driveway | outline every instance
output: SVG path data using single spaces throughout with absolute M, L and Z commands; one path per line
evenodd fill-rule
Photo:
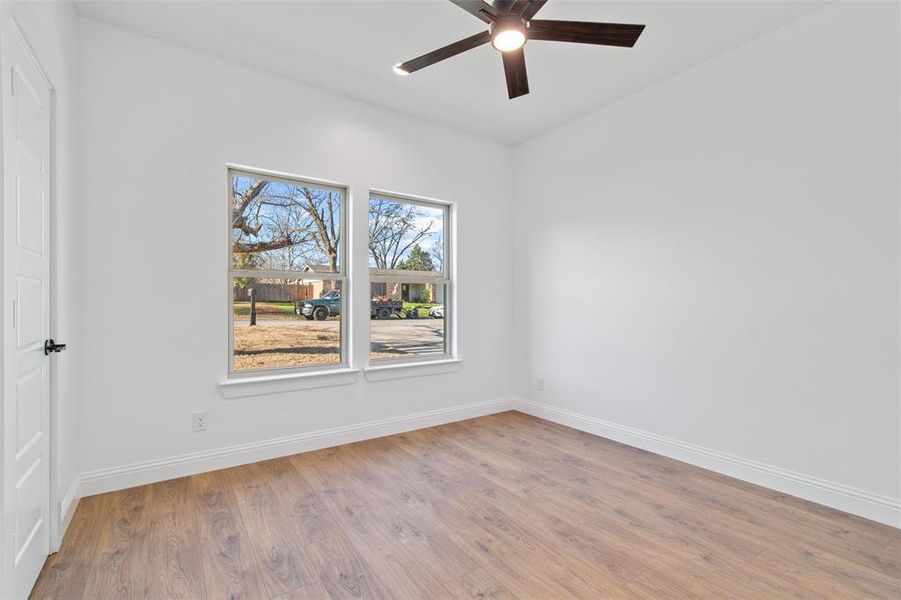
M 444 354 L 444 319 L 392 319 L 390 320 L 374 320 L 370 321 L 372 352 L 401 352 L 406 354 L 425 355 Z

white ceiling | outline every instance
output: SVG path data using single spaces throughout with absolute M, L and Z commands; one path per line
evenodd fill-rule
M 403 78 L 393 74 L 391 66 L 485 29 L 483 23 L 446 0 L 292 1 L 139 1 L 76 0 L 79 14 L 187 47 L 442 124 L 514 145 L 619 99 L 818 9 L 826 2 L 770 1 L 590 1 L 550 0 L 536 18 L 639 23 L 648 25 L 634 49 L 536 41 L 525 47 L 531 94 L 511 101 L 507 97 L 500 56 L 488 44 Z

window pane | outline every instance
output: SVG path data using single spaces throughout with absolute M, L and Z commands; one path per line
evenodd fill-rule
M 297 183 L 288 183 L 278 180 L 270 180 L 247 174 L 232 173 L 232 265 L 234 269 L 305 270 L 317 272 L 339 272 L 340 260 L 339 252 L 341 231 L 340 227 L 343 198 L 341 191 Z
M 442 284 L 424 283 L 408 283 L 398 282 L 372 283 L 370 335 L 370 360 L 400 359 L 422 356 L 437 356 L 446 354 L 446 286 Z
M 341 363 L 341 316 L 344 306 L 342 302 L 340 281 L 303 281 L 280 279 L 233 278 L 234 368 L 235 372 L 335 364 Z
M 414 204 L 377 196 L 371 196 L 369 204 L 369 264 L 371 268 L 435 272 L 444 273 L 444 264 L 446 209 L 429 205 Z

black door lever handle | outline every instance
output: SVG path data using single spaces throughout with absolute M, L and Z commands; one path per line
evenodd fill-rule
M 44 354 L 47 355 L 60 352 L 66 349 L 66 344 L 56 344 L 52 338 L 45 341 L 44 348 Z

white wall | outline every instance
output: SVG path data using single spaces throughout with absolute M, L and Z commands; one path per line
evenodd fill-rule
M 81 386 L 79 471 L 110 484 L 133 463 L 164 464 L 173 457 L 503 397 L 512 391 L 548 406 L 753 465 L 896 507 L 899 499 L 899 285 L 898 11 L 892 4 L 834 5 L 515 149 L 515 168 L 508 148 L 91 21 L 79 20 L 81 132 L 79 302 Z M 464 365 L 460 372 L 417 378 L 225 400 L 217 389 L 226 372 L 225 192 L 223 170 L 228 161 L 345 182 L 355 195 L 354 223 L 365 228 L 365 193 L 370 186 L 458 201 L 462 217 L 459 253 Z M 209 410 L 209 432 L 191 433 L 191 412 Z M 354 356 L 365 355 L 365 323 L 357 322 Z M 168 303 L 158 291 L 178 289 L 180 297 Z M 368 290 L 358 285 L 354 298 L 364 307 Z M 546 392 L 534 391 L 537 376 L 546 378 Z M 516 361 L 505 358 L 512 339 Z M 514 208 L 515 238 L 507 219 Z
M 843 486 L 874 499 L 899 502 L 899 108 L 898 7 L 893 3 L 833 5 L 602 110 L 516 148 L 517 296 L 528 301 L 518 309 L 519 394 L 546 405 Z M 537 376 L 546 377 L 546 392 L 535 391 Z
M 314 431 L 503 397 L 509 393 L 512 362 L 501 351 L 512 336 L 512 316 L 503 307 L 512 290 L 512 234 L 509 227 L 511 155 L 509 148 L 88 20 L 79 20 L 80 101 L 82 106 L 80 323 L 85 333 L 82 353 L 81 470 L 88 472 Z M 355 224 L 365 230 L 367 190 L 372 187 L 455 201 L 460 211 L 459 247 L 460 341 L 465 361 L 457 373 L 372 383 L 361 377 L 356 385 L 225 400 L 217 384 L 225 379 L 227 364 L 227 201 L 225 164 L 231 162 L 336 181 L 351 185 Z M 358 359 L 366 354 L 367 319 L 358 321 L 354 335 Z M 191 413 L 209 410 L 209 431 L 191 432 Z M 368 285 L 357 285 L 355 298 L 363 308 L 368 304 Z M 354 270 L 366 275 L 366 255 L 359 255 Z
M 75 58 L 76 36 L 76 15 L 71 2 L 10 2 L 11 12 L 55 90 L 53 153 L 54 178 L 52 230 L 53 276 L 51 333 L 56 340 L 69 344 L 73 351 L 55 355 L 52 362 L 52 384 L 56 406 L 55 419 L 51 426 L 54 432 L 55 484 L 64 511 L 74 497 L 65 495 L 75 491 L 72 487 L 78 472 L 77 451 L 78 414 L 77 405 L 79 332 L 77 318 L 77 250 L 78 222 L 76 157 L 78 153 L 76 96 L 77 66 Z

